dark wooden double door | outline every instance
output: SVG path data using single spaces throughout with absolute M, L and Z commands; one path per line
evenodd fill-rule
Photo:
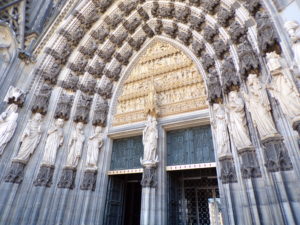
M 104 220 L 104 225 L 140 225 L 141 196 L 141 187 L 140 183 L 142 176 L 141 174 L 134 174 L 130 175 L 124 175 L 110 176 L 107 194 L 106 206 Z

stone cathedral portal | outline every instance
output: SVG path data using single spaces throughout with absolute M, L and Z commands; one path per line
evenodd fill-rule
M 300 131 L 300 0 L 19 0 L 0 0 L 0 225 L 248 225 L 293 225 L 300 224 Z

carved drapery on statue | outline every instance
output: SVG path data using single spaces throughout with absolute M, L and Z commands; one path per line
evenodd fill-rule
M 294 56 L 294 66 L 298 67 L 298 73 L 300 69 L 300 26 L 299 22 L 295 21 L 287 21 L 284 26 L 288 33 L 291 39 L 292 45 L 291 49 L 293 50 Z
M 90 190 L 94 191 L 95 189 L 96 181 L 96 177 L 98 168 L 97 165 L 98 161 L 99 153 L 103 145 L 103 136 L 101 132 L 103 127 L 97 126 L 94 131 L 93 135 L 89 137 L 87 151 L 87 156 L 84 177 L 80 187 L 83 190 Z
M 40 141 L 41 135 L 41 129 L 42 115 L 39 113 L 35 113 L 37 114 L 34 114 L 32 119 L 30 120 L 25 129 L 22 135 L 21 140 L 21 145 L 18 153 L 13 159 L 14 162 L 22 162 L 26 164 L 35 150 Z
M 226 106 L 229 113 L 229 119 L 230 123 L 229 130 L 232 135 L 233 140 L 235 145 L 238 150 L 242 150 L 246 149 L 253 148 L 253 146 L 250 139 L 249 132 L 247 127 L 247 123 L 244 108 L 244 102 L 240 96 L 239 95 L 237 91 L 231 91 L 229 94 L 229 102 Z
M 12 104 L 7 107 L 7 108 L 0 116 L 0 156 L 2 155 L 7 144 L 11 139 L 14 133 L 17 126 L 18 112 L 17 113 L 18 107 L 16 104 Z
M 271 82 L 267 85 L 268 91 L 269 89 L 273 97 L 278 101 L 281 108 L 283 112 L 288 118 L 293 126 L 298 132 L 300 131 L 299 127 L 300 121 L 300 96 L 298 91 L 293 83 L 287 76 L 282 69 L 281 58 L 279 55 L 274 52 L 267 54 L 268 66 L 271 73 L 271 78 L 272 78 Z
M 219 159 L 228 157 L 232 157 L 232 156 L 230 148 L 230 143 L 228 131 L 227 126 L 227 121 L 224 106 L 220 104 L 219 104 L 214 103 L 213 106 L 214 118 L 212 121 L 212 126 L 213 126 L 215 130 L 215 134 L 217 145 L 217 151 L 218 157 Z
M 76 172 L 77 166 L 81 157 L 83 145 L 85 140 L 85 138 L 83 130 L 84 126 L 83 123 L 79 122 L 76 126 L 75 130 L 71 133 L 71 135 L 68 146 L 68 153 L 65 165 L 60 178 L 58 185 L 59 188 L 67 188 L 71 189 L 74 187 L 74 183 L 76 175 Z
M 257 129 L 261 139 L 264 140 L 279 135 L 275 126 L 271 113 L 271 109 L 268 97 L 266 91 L 262 86 L 256 74 L 250 74 L 248 77 L 247 83 L 249 90 L 249 94 L 244 94 L 247 104 L 249 110 L 251 114 L 254 124 Z

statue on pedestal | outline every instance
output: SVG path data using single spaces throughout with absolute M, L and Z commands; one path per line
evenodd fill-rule
M 220 104 L 214 103 L 213 106 L 214 115 L 215 119 L 212 122 L 212 126 L 214 127 L 216 134 L 217 148 L 218 158 L 222 158 L 227 156 L 231 156 L 229 136 L 228 134 L 226 116 L 224 107 Z
M 64 120 L 60 118 L 58 119 L 56 119 L 54 126 L 48 132 L 48 136 L 46 142 L 44 155 L 42 160 L 41 165 L 54 167 L 56 158 L 57 151 L 60 146 L 62 146 L 64 138 L 63 129 L 64 124 Z
M 267 89 L 270 90 L 271 94 L 276 98 L 280 105 L 283 112 L 293 123 L 300 120 L 300 96 L 295 86 L 281 70 L 280 57 L 277 53 L 271 53 L 267 56 L 268 64 L 267 64 L 271 72 L 272 78 L 271 83 L 267 85 Z M 274 71 L 274 65 L 276 61 L 278 69 Z
M 158 142 L 157 144 L 158 139 L 158 135 L 157 122 L 156 118 L 158 113 L 157 101 L 157 97 L 156 90 L 155 90 L 153 77 L 152 76 L 152 81 L 150 87 L 150 91 L 148 95 L 148 99 L 147 104 L 145 108 L 146 116 L 147 114 L 147 119 L 146 126 L 143 132 L 143 138 L 144 152 L 143 159 L 141 159 L 141 164 L 144 166 L 148 165 L 151 166 L 155 167 L 155 166 L 158 161 L 156 153 Z
M 17 126 L 18 112 L 17 114 L 18 107 L 17 105 L 13 103 L 14 104 L 9 105 L 5 111 L 1 114 L 0 115 L 0 156 L 2 155 L 5 148 L 7 144 L 11 139 L 14 133 Z
M 254 124 L 258 131 L 262 140 L 279 135 L 275 126 L 271 113 L 271 109 L 267 94 L 265 90 L 262 86 L 256 74 L 250 74 L 248 77 L 247 84 L 249 88 L 249 94 L 244 94 L 247 104 L 249 110 L 251 114 Z
M 246 149 L 253 148 L 249 135 L 248 129 L 247 128 L 247 124 L 246 117 L 244 109 L 244 102 L 241 97 L 240 98 L 237 91 L 231 91 L 229 94 L 229 102 L 226 106 L 229 113 L 229 118 L 230 124 L 229 129 L 237 149 L 240 150 Z
M 101 132 L 102 128 L 99 126 L 98 125 L 95 129 L 94 134 L 90 137 L 89 138 L 88 142 L 87 157 L 86 166 L 86 170 L 97 170 L 97 165 L 99 153 L 100 150 L 103 145 L 103 138 Z
M 85 138 L 83 130 L 83 124 L 84 123 L 80 122 L 76 125 L 76 129 L 72 132 L 70 139 L 69 146 L 69 152 L 67 157 L 67 161 L 65 167 L 70 168 L 76 168 L 78 164 L 79 160 L 81 156 L 81 152 Z
M 292 43 L 292 48 L 294 55 L 294 60 L 296 64 L 296 67 L 297 65 L 299 69 L 300 67 L 300 24 L 296 21 L 287 21 L 284 25 L 284 26 L 288 33 L 291 39 Z
M 41 126 L 42 116 L 40 113 L 36 113 L 27 125 L 23 133 L 21 140 L 21 145 L 17 156 L 12 160 L 15 161 L 27 163 L 37 146 L 40 141 L 41 135 Z

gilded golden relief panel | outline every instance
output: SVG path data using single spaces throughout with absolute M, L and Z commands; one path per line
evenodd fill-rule
M 142 121 L 146 119 L 145 109 L 148 104 L 149 98 L 149 94 L 153 89 L 155 92 L 156 103 L 159 112 L 157 117 L 162 117 L 209 108 L 206 101 L 207 97 L 203 79 L 197 70 L 192 60 L 179 50 L 169 44 L 162 42 L 157 42 L 149 48 L 132 71 L 125 83 L 121 94 L 118 99 L 117 109 L 113 121 L 114 126 Z

